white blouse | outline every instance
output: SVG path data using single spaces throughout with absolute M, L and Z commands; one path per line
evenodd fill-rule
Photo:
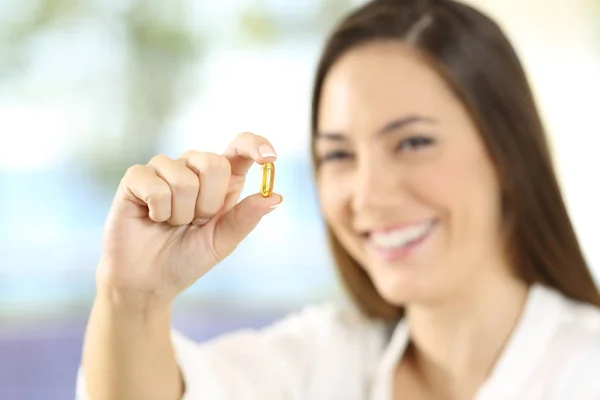
M 392 400 L 392 378 L 396 363 L 407 347 L 409 334 L 406 323 L 400 322 L 391 332 L 384 324 L 368 321 L 357 312 L 330 305 L 306 308 L 265 329 L 235 332 L 198 345 L 174 330 L 172 337 L 178 362 L 186 384 L 186 393 L 182 400 L 383 400 Z M 488 380 L 482 386 L 474 400 L 600 400 L 600 309 L 573 301 L 553 290 L 536 284 L 530 290 L 523 314 Z M 77 386 L 77 400 L 87 399 L 84 380 L 80 369 Z

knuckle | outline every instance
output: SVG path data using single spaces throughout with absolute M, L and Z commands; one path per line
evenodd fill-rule
M 171 188 L 163 180 L 157 179 L 152 181 L 145 183 L 146 189 L 142 191 L 148 196 L 143 200 L 152 207 L 162 207 L 170 203 L 172 194 Z
M 137 164 L 132 166 L 131 166 L 125 171 L 124 175 L 121 180 L 120 184 L 126 186 L 124 187 L 138 186 L 140 183 L 145 181 L 144 177 L 149 173 L 149 167 L 142 165 Z
M 128 179 L 133 178 L 140 175 L 141 174 L 145 173 L 145 171 L 147 167 L 143 165 L 137 164 L 130 166 L 126 171 L 123 178 Z
M 159 154 L 151 158 L 149 162 L 150 165 L 159 165 L 167 163 L 172 160 L 169 157 L 163 154 Z
M 140 164 L 136 164 L 131 166 L 130 166 L 127 171 L 130 173 L 144 173 L 149 170 L 149 167 L 146 165 Z
M 255 136 L 253 133 L 246 131 L 244 131 L 237 134 L 234 140 L 237 141 L 243 141 L 250 140 Z
M 238 135 L 236 139 L 239 141 L 243 143 L 254 144 L 260 143 L 267 142 L 267 141 L 264 137 L 254 133 L 250 132 L 243 132 L 239 134 Z
M 217 170 L 222 172 L 228 175 L 231 173 L 231 165 L 229 161 L 226 157 L 222 156 L 219 155 L 217 160 L 215 161 L 216 167 Z
M 228 160 L 224 157 L 220 155 L 213 153 L 205 152 L 200 155 L 197 160 L 198 167 L 201 172 L 212 172 L 224 169 L 225 168 L 229 168 L 229 164 Z
M 196 150 L 188 150 L 182 154 L 180 158 L 181 159 L 185 160 L 190 159 L 194 159 L 201 155 L 202 154 L 200 151 Z
M 159 182 L 152 186 L 150 190 L 150 197 L 158 201 L 162 201 L 166 199 L 170 199 L 170 198 L 172 194 L 171 189 L 168 185 Z
M 193 174 L 181 173 L 176 177 L 169 182 L 172 189 L 179 194 L 191 195 L 197 193 L 199 189 L 199 181 L 197 177 Z

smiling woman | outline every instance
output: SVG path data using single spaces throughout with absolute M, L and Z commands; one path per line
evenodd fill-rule
M 359 310 L 329 306 L 313 308 L 262 331 L 245 331 L 198 346 L 170 328 L 170 309 L 176 296 L 228 256 L 265 215 L 281 204 L 282 196 L 254 194 L 237 203 L 246 173 L 254 162 L 265 165 L 275 162 L 276 154 L 269 140 L 247 132 L 237 136 L 222 155 L 190 151 L 177 160 L 158 155 L 146 165 L 133 166 L 124 177 L 108 219 L 98 277 L 98 292 L 88 328 L 78 392 L 81 399 L 179 398 L 194 399 L 316 399 L 379 400 L 418 399 L 537 400 L 573 398 L 587 400 L 600 398 L 600 296 L 581 252 L 557 183 L 541 122 L 525 74 L 508 40 L 492 20 L 470 7 L 451 0 L 373 0 L 346 17 L 330 36 L 317 70 L 313 94 L 312 137 L 317 187 L 323 216 L 327 224 L 338 269 Z
M 331 229 L 333 245 L 346 284 L 362 293 L 357 300 L 367 314 L 396 318 L 402 301 L 386 301 L 378 281 L 390 284 L 389 276 L 362 272 L 378 261 L 401 257 L 431 257 L 437 253 L 440 260 L 421 259 L 433 276 L 418 268 L 404 268 L 393 275 L 400 280 L 416 274 L 416 286 L 389 288 L 397 296 L 409 296 L 412 289 L 427 297 L 444 295 L 447 290 L 464 290 L 465 279 L 485 272 L 478 264 L 512 275 L 529 284 L 539 282 L 556 288 L 573 298 L 600 305 L 600 298 L 575 236 L 553 170 L 542 124 L 523 70 L 512 47 L 496 25 L 474 10 L 455 2 L 435 1 L 429 11 L 400 6 L 399 1 L 375 1 L 348 18 L 330 39 L 317 73 L 313 107 L 314 154 L 323 208 Z M 415 251 L 427 242 L 413 235 L 420 232 L 450 251 Z M 441 260 L 447 266 L 433 273 Z M 453 289 L 448 286 L 453 281 L 459 285 Z M 414 2 L 425 8 L 427 2 Z

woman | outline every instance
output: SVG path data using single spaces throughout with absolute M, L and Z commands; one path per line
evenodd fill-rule
M 257 194 L 237 202 L 249 166 L 276 160 L 275 151 L 266 139 L 249 133 L 239 135 L 222 155 L 190 151 L 175 161 L 162 156 L 128 170 L 120 185 L 106 225 L 103 254 L 97 271 L 98 290 L 86 336 L 78 389 L 80 399 L 231 399 L 474 399 L 600 399 L 600 296 L 584 260 L 559 190 L 542 127 L 527 80 L 512 47 L 496 24 L 474 9 L 454 1 L 374 0 L 349 15 L 331 34 L 318 68 L 313 98 L 312 137 L 318 193 L 339 271 L 357 306 L 357 312 L 332 306 L 314 307 L 263 330 L 234 333 L 200 346 L 170 329 L 170 311 L 174 298 L 229 254 L 282 199 L 277 193 L 266 199 Z

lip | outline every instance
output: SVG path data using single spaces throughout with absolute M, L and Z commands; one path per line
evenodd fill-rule
M 377 258 L 385 262 L 397 262 L 406 260 L 420 250 L 427 241 L 431 239 L 437 228 L 438 224 L 438 220 L 430 220 L 431 224 L 431 227 L 425 235 L 417 240 L 404 247 L 397 249 L 384 249 L 373 244 L 373 243 L 366 234 L 365 238 L 366 245 L 370 253 L 371 253 Z M 375 232 L 386 232 L 425 223 L 424 221 L 417 224 L 405 224 L 400 226 L 398 225 L 383 230 L 379 229 L 376 231 L 370 231 L 369 234 Z
M 367 237 L 374 233 L 389 233 L 387 232 L 403 229 L 405 229 L 429 223 L 433 225 L 437 224 L 437 219 L 433 218 L 427 219 L 420 219 L 422 220 L 406 223 L 392 224 L 380 227 L 374 227 L 356 230 L 362 235 Z

